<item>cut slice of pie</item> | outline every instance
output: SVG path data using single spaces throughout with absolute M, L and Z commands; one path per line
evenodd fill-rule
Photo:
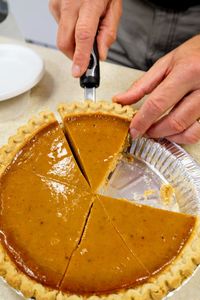
M 170 278 L 176 283 L 183 280 L 186 273 L 192 272 L 200 258 L 200 253 L 196 252 L 196 249 L 200 247 L 199 232 L 199 219 L 193 216 L 154 208 L 149 206 L 138 205 L 126 200 L 115 199 L 108 197 L 98 195 L 100 201 L 106 210 L 112 223 L 132 253 L 137 257 L 150 273 L 152 277 L 151 281 L 165 273 L 165 281 L 169 280 L 168 284 L 170 285 Z M 193 241 L 193 249 L 191 245 Z M 190 259 L 187 258 L 189 254 Z M 176 271 L 177 273 L 172 273 Z
M 74 103 L 70 105 L 64 104 L 59 107 L 59 111 L 63 120 L 66 132 L 76 157 L 93 190 L 96 191 L 100 185 L 106 182 L 106 180 L 110 172 L 112 172 L 121 156 L 121 152 L 125 149 L 126 145 L 130 121 L 134 113 L 130 106 L 126 106 L 122 107 L 121 105 L 117 104 L 102 102 L 95 103 L 88 101 L 81 103 Z
M 16 288 L 20 288 L 27 297 L 35 296 L 35 284 L 24 283 L 22 272 L 37 282 L 54 289 L 58 288 L 73 251 L 76 247 L 82 232 L 93 197 L 86 182 L 78 168 L 62 131 L 52 114 L 43 114 L 39 119 L 30 121 L 28 126 L 20 129 L 17 135 L 9 141 L 9 145 L 1 150 L 1 162 L 5 165 L 1 167 L 0 188 L 0 202 L 1 206 L 0 217 L 0 239 L 3 246 L 2 250 L 4 254 L 0 262 L 0 273 L 4 275 L 7 281 Z M 13 265 L 12 260 L 17 267 Z
M 61 290 L 67 292 L 74 293 L 78 295 L 101 294 L 117 291 L 141 283 L 149 276 L 149 273 L 130 251 L 112 225 L 100 202 L 97 199 L 94 203 L 82 238 L 78 247 L 74 252 L 65 276 L 61 286 Z
M 19 129 L 19 134 L 10 140 L 10 145 L 17 154 L 12 165 L 12 169 L 24 168 L 28 171 L 31 171 L 40 176 L 44 176 L 52 179 L 56 181 L 69 184 L 69 182 L 75 185 L 76 177 L 78 180 L 79 184 L 89 187 L 84 177 L 81 173 L 76 163 L 64 134 L 55 118 L 47 124 L 48 120 L 44 120 L 33 118 L 28 125 Z

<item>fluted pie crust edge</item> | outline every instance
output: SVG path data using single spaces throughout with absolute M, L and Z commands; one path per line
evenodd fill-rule
M 131 106 L 125 105 L 127 106 L 121 106 L 120 104 L 103 101 L 93 102 L 89 100 L 82 102 L 75 102 L 64 104 L 66 103 L 58 105 L 58 110 L 63 120 L 66 116 L 72 116 L 82 114 L 90 114 L 94 113 L 107 114 L 114 116 L 120 117 L 126 119 L 130 121 L 135 113 L 137 112 L 133 110 Z

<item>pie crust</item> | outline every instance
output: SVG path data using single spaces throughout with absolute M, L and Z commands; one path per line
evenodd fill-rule
M 107 102 L 103 101 L 94 102 L 87 100 L 88 101 L 80 102 L 73 102 L 69 104 L 61 104 L 58 106 L 58 110 L 63 120 L 66 116 L 72 116 L 82 114 L 90 114 L 94 113 L 107 114 L 114 116 L 120 117 L 126 119 L 130 121 L 135 113 L 137 112 L 130 108 L 132 107 L 127 105 L 125 106 L 121 106 L 120 104 Z
M 186 278 L 192 274 L 195 269 L 200 263 L 200 217 L 196 217 L 196 222 L 191 235 L 188 241 L 174 261 L 161 272 L 142 285 L 132 289 L 123 290 L 113 294 L 97 296 L 84 296 L 72 295 L 48 288 L 31 279 L 18 270 L 14 263 L 12 262 L 3 246 L 0 243 L 0 275 L 4 277 L 7 282 L 14 288 L 21 291 L 25 297 L 29 298 L 33 297 L 37 300 L 81 300 L 85 299 L 96 300 L 100 299 L 117 300 L 157 300 L 162 299 L 168 292 L 177 288 Z M 19 128 L 17 134 L 9 139 L 8 144 L 0 149 L 0 177 L 5 170 L 12 161 L 15 156 L 20 150 L 35 134 L 48 125 L 54 123 L 56 120 L 52 112 L 42 112 L 39 117 L 33 118 L 24 126 Z M 103 112 L 131 119 L 133 115 L 132 109 L 128 106 L 122 107 L 119 105 L 101 102 L 93 103 L 88 101 L 84 103 L 73 103 L 70 105 L 62 105 L 59 107 L 59 111 L 63 117 L 70 114 L 85 113 L 82 111 L 91 112 Z

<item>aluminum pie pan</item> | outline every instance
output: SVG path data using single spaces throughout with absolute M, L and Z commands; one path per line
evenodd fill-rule
M 186 151 L 176 144 L 170 142 L 165 139 L 161 139 L 157 141 L 143 137 L 133 141 L 129 151 L 130 155 L 133 157 L 133 161 L 129 162 L 125 159 L 120 162 L 111 177 L 108 186 L 101 191 L 103 194 L 118 198 L 126 198 L 133 202 L 144 204 L 163 209 L 196 215 L 200 215 L 200 167 Z M 164 203 L 160 198 L 160 189 L 162 185 L 166 185 L 169 184 L 173 187 L 175 191 L 171 200 L 168 204 Z M 200 267 L 198 266 L 191 276 L 186 279 L 177 289 L 170 292 L 168 294 L 163 300 L 167 300 L 177 293 L 178 297 L 178 291 L 190 281 Z M 156 191 L 147 197 L 144 194 L 147 189 L 154 190 Z
M 179 146 L 164 139 L 156 141 L 142 137 L 132 142 L 129 153 L 133 160 L 132 162 L 126 159 L 121 160 L 112 175 L 110 179 L 107 187 L 103 188 L 100 192 L 115 198 L 126 198 L 131 201 L 156 207 L 169 210 L 196 215 L 200 215 L 200 166 Z M 164 203 L 160 198 L 160 187 L 169 184 L 174 188 L 174 195 L 169 204 Z M 154 191 L 147 196 L 145 195 L 146 191 Z
M 200 166 L 192 159 L 190 155 L 179 146 L 164 139 L 156 141 L 142 137 L 132 142 L 132 144 L 128 152 L 129 159 L 122 159 L 119 163 L 116 169 L 112 174 L 109 180 L 108 185 L 100 190 L 100 193 L 117 198 L 126 198 L 129 200 L 142 204 L 146 204 L 154 207 L 196 215 L 200 213 Z M 160 189 L 162 185 L 166 185 L 168 184 L 172 185 L 176 192 L 172 195 L 171 200 L 168 204 L 164 203 L 160 200 Z M 200 267 L 197 267 L 193 275 L 186 279 L 176 290 L 172 291 L 163 299 L 167 300 L 185 285 L 186 285 Z M 23 296 L 21 292 L 14 290 L 18 295 Z M 145 194 L 146 190 L 152 191 L 154 192 Z

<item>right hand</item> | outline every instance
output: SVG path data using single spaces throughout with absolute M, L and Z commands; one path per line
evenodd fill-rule
M 86 70 L 89 64 L 90 54 L 92 50 L 95 37 L 98 29 L 97 41 L 100 59 L 105 60 L 109 48 L 116 38 L 118 26 L 122 11 L 122 0 L 50 0 L 49 5 L 51 11 L 58 24 L 57 44 L 59 49 L 73 61 L 72 70 L 72 75 L 75 77 L 80 77 Z

